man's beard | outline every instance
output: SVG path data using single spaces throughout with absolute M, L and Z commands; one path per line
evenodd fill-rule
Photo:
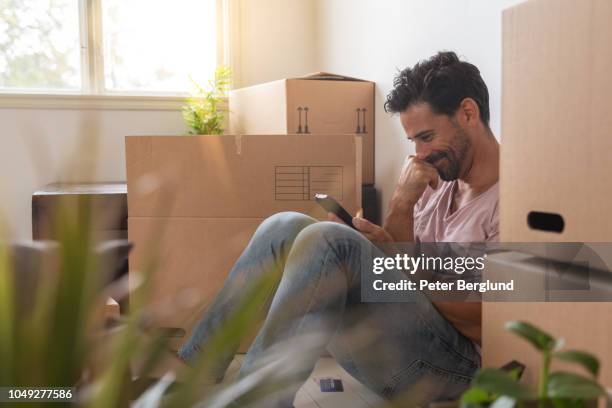
M 445 181 L 452 181 L 459 178 L 462 166 L 465 160 L 467 153 L 471 144 L 465 132 L 457 128 L 457 132 L 453 138 L 450 146 L 447 150 L 441 151 L 437 151 L 429 155 L 425 160 L 436 167 L 441 179 Z M 438 165 L 434 164 L 437 160 L 444 159 Z

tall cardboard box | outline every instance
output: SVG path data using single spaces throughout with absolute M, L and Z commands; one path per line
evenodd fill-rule
M 374 184 L 374 83 L 344 76 L 326 73 L 315 73 L 304 77 L 284 79 L 231 91 L 229 95 L 230 118 L 229 133 L 236 134 L 323 134 L 353 133 L 361 135 L 363 139 L 363 184 Z
M 530 242 L 537 241 L 612 242 L 612 218 L 609 213 L 612 197 L 612 114 L 612 49 L 609 42 L 612 37 L 612 3 L 608 0 L 531 0 L 505 10 L 503 14 L 502 83 L 502 125 L 500 203 L 501 241 Z
M 128 200 L 128 236 L 135 246 L 130 258 L 130 282 L 137 283 L 136 275 L 153 256 L 159 262 L 152 282 L 151 297 L 147 307 L 154 324 L 176 334 L 176 345 L 182 343 L 221 287 L 227 274 L 248 243 L 257 226 L 268 216 L 281 211 L 298 211 L 325 220 L 326 214 L 312 198 L 316 192 L 332 194 L 350 211 L 355 212 L 361 204 L 361 138 L 354 135 L 312 135 L 191 136 L 127 136 L 126 141 Z
M 605 0 L 529 0 L 503 12 L 502 89 L 502 133 L 500 187 L 500 234 L 502 242 L 612 242 L 612 218 L 608 214 L 612 197 L 612 162 L 609 158 L 612 147 L 612 78 L 612 50 L 609 40 L 612 36 L 612 2 Z M 483 307 L 483 364 L 495 366 L 517 358 L 529 367 L 528 379 L 533 383 L 540 363 L 539 358 L 526 343 L 503 330 L 504 321 L 525 320 L 541 326 L 555 335 L 565 338 L 568 347 L 595 351 L 602 360 L 603 380 L 609 387 L 612 381 L 610 368 L 612 364 L 610 321 L 612 303 L 485 303 Z
M 482 349 L 483 367 L 499 367 L 513 360 L 518 360 L 527 366 L 523 380 L 532 385 L 537 384 L 541 362 L 541 356 L 532 345 L 504 329 L 505 322 L 512 320 L 520 320 L 532 323 L 555 336 L 565 338 L 565 349 L 574 349 L 590 351 L 600 359 L 601 365 L 599 381 L 609 389 L 612 384 L 612 365 L 610 345 L 612 341 L 612 303 L 606 302 L 584 303 L 560 302 L 536 303 L 511 302 L 487 303 L 483 311 L 483 319 L 489 323 L 483 328 L 483 342 Z M 575 365 L 555 362 L 553 369 L 561 369 L 565 371 L 577 371 L 584 375 L 584 371 L 577 370 Z

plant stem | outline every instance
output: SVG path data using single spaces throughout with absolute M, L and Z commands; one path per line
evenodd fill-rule
M 549 351 L 544 351 L 543 356 L 542 365 L 540 374 L 539 391 L 539 397 L 541 401 L 547 398 L 547 386 L 548 382 L 549 370 L 551 360 L 551 356 Z

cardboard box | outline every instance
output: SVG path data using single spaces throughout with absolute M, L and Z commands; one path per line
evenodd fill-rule
M 605 0 L 529 0 L 503 12 L 502 87 L 502 132 L 500 180 L 500 236 L 502 242 L 610 242 L 612 237 L 612 218 L 608 213 L 612 196 L 612 163 L 608 156 L 612 149 L 612 114 L 612 82 L 608 74 L 612 71 L 612 50 L 608 44 L 612 34 L 612 2 Z M 483 366 L 499 366 L 515 358 L 527 365 L 526 380 L 535 384 L 541 358 L 527 342 L 504 330 L 504 323 L 510 320 L 525 320 L 538 326 L 558 337 L 563 337 L 568 348 L 588 350 L 597 355 L 602 363 L 600 379 L 603 384 L 612 385 L 612 302 L 484 302 L 483 307 Z M 533 274 L 537 267 L 533 263 L 513 260 L 512 272 Z M 561 259 L 566 254 L 553 254 L 552 258 Z M 575 369 L 572 365 L 563 369 Z
M 355 133 L 363 136 L 363 184 L 371 184 L 375 183 L 374 174 L 374 83 L 366 81 L 328 73 L 316 73 L 302 77 L 285 79 L 231 91 L 229 96 L 230 116 L 229 132 L 233 134 L 316 134 Z
M 281 211 L 294 210 L 320 218 L 327 216 L 314 199 L 314 193 L 327 193 L 334 197 L 351 213 L 355 213 L 361 205 L 361 139 L 353 135 L 264 135 L 228 136 L 127 136 L 126 141 L 128 193 L 128 216 L 152 217 L 169 216 L 219 218 L 264 218 Z
M 552 276 L 550 266 L 544 259 L 517 252 L 505 252 L 506 253 L 489 254 L 486 261 L 485 276 L 500 278 L 505 276 L 519 280 L 521 291 L 514 294 L 495 294 L 496 302 L 483 302 L 482 357 L 483 367 L 499 367 L 513 360 L 517 360 L 526 365 L 525 381 L 532 385 L 536 385 L 541 363 L 541 356 L 532 345 L 518 336 L 504 329 L 505 322 L 515 320 L 526 321 L 541 328 L 557 338 L 565 338 L 565 349 L 577 349 L 592 352 L 600 359 L 601 367 L 599 379 L 601 383 L 608 386 L 612 384 L 612 310 L 612 302 L 569 302 L 534 302 L 530 300 L 540 298 L 547 288 L 546 297 L 550 299 L 568 299 L 575 296 L 586 300 L 586 291 L 576 290 L 558 290 L 548 279 Z M 608 285 L 599 287 L 591 286 L 591 294 L 609 299 L 612 288 Z M 563 365 L 555 363 L 552 368 L 580 372 L 576 365 Z M 561 276 L 565 282 L 575 272 L 563 269 Z M 519 299 L 530 299 L 527 301 L 510 301 Z
M 32 235 L 34 240 L 58 240 L 57 232 L 52 226 L 60 206 L 64 206 L 71 211 L 76 210 L 80 200 L 86 199 L 95 215 L 92 219 L 91 228 L 98 240 L 127 239 L 127 191 L 125 183 L 113 182 L 103 183 L 52 183 L 44 186 L 32 194 Z
M 608 387 L 612 384 L 612 351 L 609 346 L 612 342 L 612 303 L 608 302 L 585 303 L 567 302 L 534 303 L 530 302 L 494 303 L 488 302 L 483 304 L 483 332 L 482 359 L 484 367 L 499 367 L 515 359 L 527 366 L 524 378 L 525 382 L 535 386 L 540 369 L 541 357 L 530 343 L 504 329 L 504 324 L 511 320 L 520 320 L 529 322 L 545 330 L 556 337 L 565 338 L 565 349 L 577 349 L 592 352 L 600 359 L 601 365 L 599 381 Z M 568 371 L 578 371 L 575 365 L 554 363 L 553 369 L 562 369 Z
M 612 218 L 609 213 L 612 196 L 612 162 L 609 157 L 612 150 L 612 79 L 612 49 L 609 43 L 612 36 L 612 2 L 605 0 L 531 0 L 505 10 L 503 15 L 502 88 L 502 128 L 500 194 L 500 224 L 502 241 L 530 242 L 534 241 L 607 242 L 612 241 Z
M 190 335 L 193 328 L 222 286 L 225 278 L 262 220 L 257 218 L 202 218 L 180 217 L 130 217 L 128 222 L 130 240 L 136 244 L 130 259 L 131 270 L 142 270 L 142 266 L 152 257 L 151 251 L 155 250 L 158 262 L 152 281 L 148 311 L 155 325 L 173 333 L 175 340 L 174 345 L 178 346 Z M 130 275 L 131 283 L 135 275 Z
M 580 257 L 573 263 L 560 262 L 532 255 L 528 253 L 513 251 L 487 254 L 483 276 L 483 281 L 500 282 L 513 282 L 513 290 L 488 292 L 483 294 L 483 301 L 512 302 L 597 302 L 612 301 L 612 275 L 608 269 L 604 271 L 594 267 L 587 257 Z
M 336 197 L 350 212 L 355 212 L 361 204 L 361 138 L 354 135 L 251 135 L 247 136 L 132 136 L 126 138 L 128 198 L 128 234 L 135 247 L 130 257 L 130 271 L 138 272 L 151 257 L 159 259 L 157 271 L 153 277 L 150 300 L 147 306 L 153 324 L 174 334 L 176 347 L 186 339 L 202 314 L 222 286 L 225 278 L 262 220 L 279 211 L 299 211 L 324 220 L 327 215 L 313 199 L 314 192 L 328 193 Z M 134 284 L 135 273 L 131 272 L 129 281 Z M 240 349 L 245 352 L 247 344 Z

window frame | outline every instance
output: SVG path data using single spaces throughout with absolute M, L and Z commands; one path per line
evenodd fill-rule
M 0 108 L 29 109 L 99 109 L 122 110 L 175 110 L 180 109 L 188 97 L 187 93 L 133 91 L 109 91 L 104 89 L 104 77 L 102 11 L 102 0 L 78 0 L 79 14 L 80 55 L 81 67 L 81 90 L 73 90 L 0 89 Z M 236 30 L 239 15 L 238 0 L 215 0 L 217 16 L 217 61 L 231 68 L 234 75 L 234 83 L 238 82 L 236 75 L 238 64 L 237 56 L 232 51 L 238 49 L 236 43 L 239 36 Z

